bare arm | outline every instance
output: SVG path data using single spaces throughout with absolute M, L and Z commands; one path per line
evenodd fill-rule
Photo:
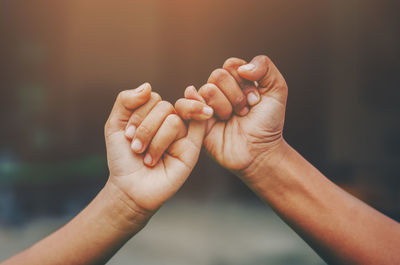
M 276 155 L 258 159 L 254 166 L 248 170 L 247 177 L 255 180 L 246 184 L 261 198 L 271 206 L 285 222 L 289 224 L 322 258 L 331 264 L 400 264 L 400 224 L 391 219 L 344 191 L 329 180 L 285 142 L 283 140 L 280 149 L 276 151 Z
M 118 250 L 127 241 L 135 234 L 143 228 L 147 221 L 151 216 L 150 212 L 144 212 L 141 210 L 127 207 L 126 203 L 130 203 L 129 199 L 115 187 L 112 183 L 108 183 L 90 204 L 70 222 L 60 229 L 26 250 L 5 261 L 2 265 L 13 265 L 30 264 L 34 265 L 61 264 L 105 264 Z
M 205 123 L 196 121 L 190 123 L 187 127 L 179 117 L 170 103 L 161 100 L 160 96 L 152 91 L 150 84 L 144 84 L 138 88 L 121 92 L 118 97 L 105 127 L 108 165 L 110 173 L 108 182 L 99 194 L 82 212 L 66 225 L 30 248 L 5 261 L 2 265 L 59 265 L 63 264 L 74 265 L 105 264 L 118 250 L 123 244 L 144 227 L 149 219 L 184 183 L 197 161 L 205 131 Z
M 323 258 L 328 262 L 334 264 L 400 264 L 400 224 L 389 218 L 347 193 L 331 182 L 286 143 L 282 136 L 288 90 L 287 84 L 279 71 L 267 56 L 257 56 L 249 63 L 239 58 L 230 58 L 224 63 L 223 67 L 212 72 L 206 85 L 200 88 L 199 93 L 208 105 L 214 108 L 215 117 L 208 122 L 207 133 L 204 142 L 205 148 L 221 165 L 236 173 L 255 193 L 267 203 Z M 185 94 L 185 98 L 176 103 L 177 112 L 185 119 L 197 119 L 193 114 L 193 100 L 199 100 Z

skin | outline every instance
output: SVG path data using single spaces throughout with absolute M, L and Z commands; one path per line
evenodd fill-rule
M 158 208 L 179 189 L 190 173 L 197 161 L 203 139 L 205 148 L 220 164 L 233 171 L 262 199 L 330 264 L 398 264 L 400 256 L 397 248 L 400 244 L 400 225 L 342 190 L 331 182 L 287 144 L 282 135 L 288 89 L 285 80 L 267 56 L 257 56 L 248 64 L 243 60 L 235 58 L 228 59 L 222 67 L 211 74 L 209 82 L 198 90 L 189 86 L 185 91 L 185 98 L 177 100 L 174 108 L 157 94 L 152 92 L 149 84 L 145 84 L 134 90 L 123 91 L 119 95 L 105 127 L 108 163 L 110 171 L 109 180 L 101 192 L 81 213 L 65 226 L 25 251 L 7 260 L 1 264 L 104 264 L 128 240 L 141 229 Z M 188 128 L 175 113 L 190 121 Z
M 74 265 L 93 264 L 105 264 L 125 242 L 142 229 L 159 207 L 179 189 L 189 175 L 197 161 L 205 132 L 205 122 L 193 121 L 189 123 L 188 128 L 176 114 L 172 105 L 162 100 L 159 95 L 151 91 L 151 86 L 146 83 L 136 89 L 123 91 L 118 96 L 109 118 L 105 126 L 105 135 L 110 176 L 105 186 L 92 202 L 77 216 L 70 222 L 60 229 L 28 249 L 1 263 L 2 265 L 27 264 L 39 265 L 70 264 Z M 143 140 L 147 148 L 146 152 L 155 158 L 148 165 L 144 163 L 144 148 L 139 151 L 132 151 L 131 142 L 132 137 Z M 126 129 L 134 123 L 137 127 L 137 133 L 129 134 Z M 139 132 L 147 130 L 142 127 L 147 126 L 149 134 L 144 136 Z M 149 118 L 156 120 L 153 124 L 148 123 Z
M 223 166 L 234 172 L 262 199 L 271 206 L 284 221 L 288 224 L 326 261 L 331 264 L 399 264 L 400 260 L 400 224 L 377 211 L 344 191 L 329 180 L 300 155 L 284 140 L 282 135 L 288 89 L 285 80 L 267 56 L 257 56 L 249 63 L 237 58 L 230 58 L 225 62 L 222 70 L 214 71 L 209 78 L 213 82 L 200 88 L 196 98 L 193 91 L 176 103 L 176 110 L 182 118 L 193 117 L 191 107 L 194 101 L 212 106 L 216 116 L 208 121 L 204 145 L 213 158 Z M 248 100 L 249 111 L 236 111 L 244 108 L 242 102 L 237 100 L 239 93 L 238 86 Z M 248 96 L 252 93 L 259 96 L 259 101 Z M 232 85 L 232 77 L 238 84 Z
M 232 67 L 238 67 L 246 64 L 243 60 L 232 58 L 224 62 L 224 69 L 219 69 L 211 74 L 209 80 L 213 80 L 214 84 L 206 84 L 199 89 L 198 94 L 204 99 L 205 103 L 214 109 L 215 113 L 215 117 L 209 120 L 207 126 L 207 133 L 204 141 L 204 145 L 207 151 L 223 166 L 238 173 L 240 175 L 245 178 L 246 169 L 249 168 L 254 158 L 260 155 L 266 155 L 279 146 L 283 140 L 282 135 L 285 111 L 287 91 L 286 83 L 276 67 L 271 64 L 269 72 L 270 79 L 261 81 L 260 87 L 256 88 L 254 82 L 246 81 L 236 75 L 238 83 L 230 73 L 230 71 L 237 71 Z M 229 94 L 241 95 L 240 98 L 245 98 L 252 92 L 258 99 L 249 112 L 248 109 L 246 115 L 232 115 L 233 111 L 243 104 L 237 101 L 233 104 L 225 93 L 230 89 L 236 92 Z M 186 105 L 182 99 L 176 106 L 179 115 L 184 118 L 190 115 L 190 103 L 196 99 L 186 97 L 187 108 L 181 107 Z M 256 70 L 252 81 L 258 81 L 262 76 L 266 74 L 267 69 Z M 255 63 L 263 64 L 269 59 L 261 56 L 255 58 Z M 246 83 L 246 90 L 242 91 L 239 83 Z M 244 108 L 249 108 L 251 104 L 247 103 Z M 235 81 L 235 86 L 229 87 Z M 217 78 L 216 73 L 222 75 Z M 224 78 L 230 79 L 226 82 Z

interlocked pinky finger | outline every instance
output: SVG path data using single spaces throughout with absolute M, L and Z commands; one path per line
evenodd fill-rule
M 149 146 L 146 154 L 144 158 L 144 163 L 148 166 L 152 166 L 156 165 L 159 160 L 164 153 L 169 147 L 174 142 L 186 136 L 187 132 L 186 126 L 182 120 L 178 115 L 174 114 L 169 114 L 166 118 L 154 137 L 153 138 Z

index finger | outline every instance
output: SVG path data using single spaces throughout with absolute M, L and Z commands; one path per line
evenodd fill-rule
M 242 66 L 247 64 L 248 63 L 244 60 L 237 58 L 231 57 L 225 61 L 223 65 L 223 69 L 227 70 L 237 82 L 243 91 L 243 92 L 246 96 L 247 102 L 250 106 L 254 106 L 255 105 L 260 101 L 260 96 L 258 90 L 253 81 L 247 80 L 243 78 L 239 75 L 238 69 Z

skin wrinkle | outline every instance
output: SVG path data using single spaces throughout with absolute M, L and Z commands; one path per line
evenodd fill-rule
M 134 225 L 143 226 L 144 228 L 145 224 L 143 224 L 143 220 L 149 219 L 149 214 L 152 214 L 143 212 L 146 210 L 139 210 L 140 206 L 137 207 L 139 208 L 136 208 L 127 203 L 126 201 L 119 197 L 119 200 L 129 209 L 137 216 L 138 215 L 141 217 L 139 218 L 132 218 L 128 220 L 128 221 L 133 223 Z M 125 232 L 130 230 L 120 230 L 122 229 L 112 222 L 112 224 L 115 230 L 123 231 Z M 137 220 L 138 219 L 140 220 Z
M 114 179 L 111 178 L 110 181 L 109 181 L 111 185 L 113 185 L 116 190 L 119 190 L 124 193 L 123 194 L 133 202 L 137 207 L 132 206 L 126 202 L 126 201 L 119 197 L 118 197 L 121 202 L 128 207 L 128 209 L 132 210 L 132 213 L 134 213 L 134 215 L 138 215 L 142 217 L 138 220 L 134 219 L 129 221 L 133 221 L 134 224 L 142 226 L 143 225 L 144 226 L 141 222 L 143 221 L 141 220 L 146 220 L 150 218 L 154 213 L 151 211 L 147 210 L 141 206 L 136 203 L 133 197 L 131 197 L 129 193 L 128 193 L 124 190 L 119 189 L 118 187 L 119 186 L 114 183 Z
M 107 159 L 110 172 L 107 184 L 96 197 L 81 213 L 65 226 L 4 265 L 24 264 L 45 265 L 58 263 L 78 265 L 104 263 L 132 236 L 142 229 L 149 219 L 184 183 L 198 159 L 202 141 L 208 153 L 223 166 L 237 175 L 314 249 L 323 258 L 330 264 L 395 264 L 399 260 L 400 230 L 399 224 L 370 207 L 338 187 L 308 162 L 285 141 L 282 134 L 284 123 L 287 88 L 286 82 L 268 57 L 264 56 L 256 56 L 252 61 L 258 69 L 253 70 L 253 79 L 265 70 L 260 80 L 266 84 L 265 93 L 262 97 L 263 102 L 252 108 L 248 116 L 241 118 L 233 114 L 228 121 L 217 121 L 216 119 L 198 124 L 191 121 L 185 138 L 174 141 L 162 156 L 161 160 L 152 167 L 148 167 L 143 164 L 143 156 L 135 154 L 130 150 L 130 142 L 125 136 L 126 125 L 120 122 L 123 117 L 133 115 L 121 102 L 132 96 L 130 104 L 139 108 L 143 99 L 131 92 L 120 93 L 104 128 L 106 137 Z M 170 131 L 160 133 L 168 139 L 179 129 L 175 118 L 163 119 L 155 135 L 165 122 Z M 164 108 L 159 107 L 154 117 L 165 117 Z M 213 86 L 214 93 L 221 92 L 217 86 Z M 228 98 L 228 104 L 232 112 L 232 106 Z

